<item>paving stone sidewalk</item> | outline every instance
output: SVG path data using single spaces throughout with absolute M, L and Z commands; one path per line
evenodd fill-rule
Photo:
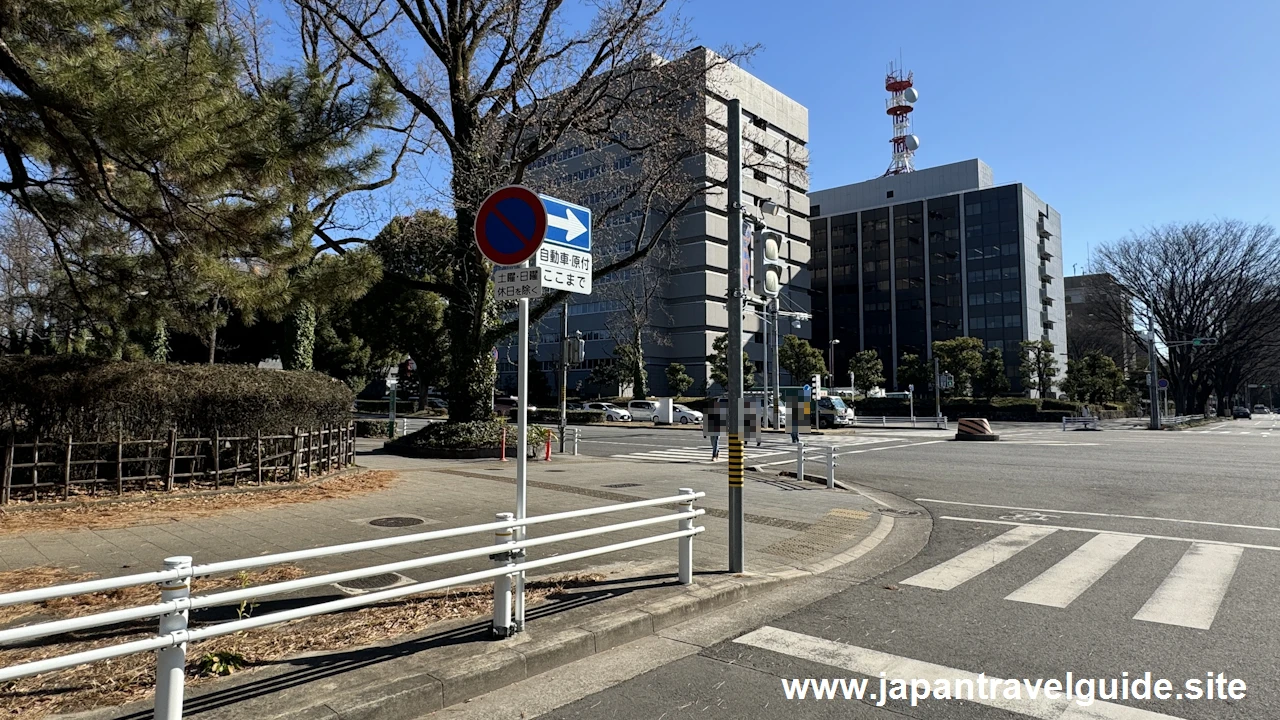
M 159 569 L 165 556 L 192 555 L 197 564 L 488 522 L 498 513 L 514 511 L 515 461 L 410 459 L 383 453 L 378 442 L 361 441 L 357 448 L 359 465 L 400 472 L 401 480 L 385 490 L 357 496 L 252 509 L 239 509 L 211 517 L 158 517 L 149 524 L 116 529 L 50 531 L 0 536 L 0 569 L 55 565 L 108 577 Z M 695 568 L 698 573 L 727 571 L 727 481 L 724 468 L 633 463 L 614 459 L 554 454 L 551 461 L 529 461 L 528 512 L 532 516 L 677 494 L 681 486 L 708 493 L 698 504 L 709 511 L 699 522 L 707 530 L 695 540 Z M 749 475 L 745 488 L 747 568 L 754 572 L 766 572 L 828 558 L 861 541 L 878 523 L 875 505 L 858 494 L 756 472 Z M 333 557 L 299 563 L 306 572 L 338 571 L 472 547 L 492 539 L 468 536 Z M 675 543 L 660 543 L 558 566 L 545 573 L 554 574 L 628 562 L 648 566 L 666 560 L 675 569 Z M 668 527 L 661 525 L 531 549 L 530 560 L 650 535 Z M 530 529 L 533 537 L 645 517 L 673 510 L 652 508 L 553 523 Z M 411 579 L 424 580 L 490 567 L 487 557 L 405 572 Z M 333 594 L 330 588 L 312 594 Z

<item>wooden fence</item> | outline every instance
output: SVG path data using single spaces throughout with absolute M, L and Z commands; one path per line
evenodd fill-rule
M 3 449 L 3 474 L 0 483 L 0 506 L 15 500 L 51 501 L 103 494 L 121 495 L 128 491 L 172 491 L 176 489 L 210 489 L 277 482 L 290 482 L 332 472 L 354 464 L 354 422 L 341 426 L 326 426 L 319 428 L 296 428 L 288 435 L 220 436 L 209 438 L 183 438 L 172 432 L 165 438 L 81 442 L 68 438 L 21 443 L 10 442 Z

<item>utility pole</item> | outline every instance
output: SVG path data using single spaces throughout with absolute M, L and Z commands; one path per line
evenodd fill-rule
M 1149 316 L 1147 338 L 1148 342 L 1149 368 L 1148 378 L 1149 382 L 1150 411 L 1149 430 L 1161 430 L 1161 425 L 1159 399 L 1158 376 L 1158 362 L 1155 345 L 1155 335 L 1151 318 Z
M 737 98 L 728 101 L 728 221 L 727 225 L 728 293 L 727 303 L 728 321 L 727 363 L 729 376 L 727 432 L 728 436 L 729 534 L 729 572 L 743 573 L 745 564 L 743 488 L 743 377 L 742 344 L 743 283 L 742 271 L 743 251 L 743 233 L 741 177 L 741 103 Z
M 761 311 L 758 316 L 763 324 L 763 341 L 762 348 L 763 364 L 762 385 L 764 392 L 763 402 L 761 404 L 761 409 L 764 413 L 765 419 L 759 430 L 763 431 L 765 426 L 772 424 L 777 426 L 770 418 L 769 412 L 771 405 L 769 397 L 770 386 L 769 340 L 768 302 L 766 299 L 761 307 Z M 757 435 L 758 441 L 761 436 Z
M 566 299 L 562 306 L 561 341 L 561 371 L 559 397 L 559 452 L 564 454 L 566 443 L 567 413 L 567 383 L 569 364 L 568 342 L 569 320 L 569 303 Z
M 773 302 L 774 306 L 774 337 L 772 346 L 766 350 L 773 353 L 774 359 L 773 365 L 774 371 L 774 409 L 775 421 L 781 428 L 780 397 L 780 370 L 778 348 L 781 339 L 779 313 L 779 299 L 775 298 Z M 794 422 L 794 417 L 789 421 Z

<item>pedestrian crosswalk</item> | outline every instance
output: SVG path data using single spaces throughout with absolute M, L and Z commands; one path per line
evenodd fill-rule
M 1133 619 L 1141 621 L 1206 630 L 1211 627 L 1238 567 L 1245 546 L 1239 545 L 1188 540 L 1190 546 Z M 1146 539 L 1142 534 L 1096 532 L 1092 538 L 1025 584 L 1005 596 L 1005 600 L 1065 609 L 1107 575 L 1123 559 Z M 1006 532 L 960 554 L 903 580 L 898 584 L 944 591 L 952 590 L 1017 557 L 1025 550 L 1063 529 L 1030 525 L 1017 525 Z
M 710 464 L 714 462 L 727 462 L 727 444 L 723 435 L 720 440 L 720 458 L 712 462 L 709 440 L 703 445 L 674 448 L 662 448 L 612 455 L 613 458 L 633 461 L 679 463 Z M 807 448 L 834 447 L 837 453 L 856 446 L 901 441 L 902 438 L 879 436 L 801 436 Z M 777 460 L 795 456 L 795 446 L 788 443 L 775 441 L 771 441 L 758 446 L 752 441 L 745 444 L 744 460 L 762 459 Z

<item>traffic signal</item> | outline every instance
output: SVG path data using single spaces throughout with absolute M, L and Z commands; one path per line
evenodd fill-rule
M 1216 345 L 1218 344 L 1218 338 L 1206 337 L 1204 338 L 1193 338 L 1192 345 L 1196 347 Z
M 753 274 L 754 294 L 761 298 L 772 299 L 779 295 L 783 280 L 786 263 L 781 256 L 783 239 L 780 234 L 771 230 L 764 230 L 756 233 L 753 257 Z
M 566 342 L 567 360 L 568 364 L 577 365 L 582 363 L 585 359 L 585 340 L 579 336 L 566 338 Z

